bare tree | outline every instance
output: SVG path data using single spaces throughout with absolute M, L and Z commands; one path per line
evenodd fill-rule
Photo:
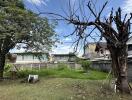
M 87 4 L 87 9 L 92 13 L 88 16 L 86 15 L 83 7 L 79 6 L 79 8 L 77 9 L 72 8 L 69 0 L 69 16 L 65 17 L 61 15 L 53 13 L 41 12 L 39 13 L 42 14 L 48 14 L 56 17 L 54 18 L 59 20 L 63 20 L 67 21 L 70 24 L 74 25 L 75 29 L 75 31 L 71 34 L 69 35 L 72 35 L 77 34 L 75 35 L 79 37 L 78 38 L 76 42 L 76 48 L 79 44 L 79 41 L 82 40 L 84 41 L 84 46 L 86 43 L 86 41 L 88 37 L 94 38 L 91 36 L 96 28 L 100 33 L 100 38 L 101 40 L 103 36 L 104 37 L 107 43 L 107 46 L 110 52 L 112 60 L 112 64 L 111 67 L 112 67 L 115 78 L 117 78 L 116 84 L 117 86 L 117 90 L 122 93 L 126 93 L 130 94 L 131 90 L 130 86 L 128 82 L 127 71 L 127 47 L 126 43 L 128 40 L 131 34 L 130 29 L 131 24 L 130 21 L 132 19 L 132 15 L 131 13 L 128 19 L 127 14 L 123 17 L 123 15 L 120 7 L 114 14 L 113 8 L 108 18 L 105 18 L 104 16 L 103 21 L 101 17 L 101 16 L 108 2 L 105 2 L 103 6 L 102 4 L 102 7 L 99 12 L 97 12 L 95 2 L 94 4 L 93 0 L 89 0 Z M 87 31 L 89 33 L 86 33 L 86 30 L 88 30 L 91 25 L 93 29 L 89 31 Z M 81 17 L 78 15 L 77 11 L 80 11 Z M 82 0 L 85 1 L 87 0 Z M 92 19 L 90 18 L 93 17 Z

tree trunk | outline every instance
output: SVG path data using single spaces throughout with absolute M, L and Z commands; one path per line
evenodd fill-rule
M 4 68 L 5 62 L 5 55 L 4 54 L 0 54 L 0 79 L 4 78 L 3 77 Z
M 131 90 L 130 92 L 129 82 L 128 84 L 128 78 L 127 74 L 128 76 L 127 69 L 127 47 L 128 46 L 124 45 L 120 47 L 108 47 L 110 51 L 112 60 L 112 67 L 114 74 L 115 78 L 117 78 L 116 85 L 117 88 L 115 89 L 121 93 L 125 93 L 130 94 Z
M 123 47 L 123 48 L 119 50 L 118 48 L 118 52 L 116 57 L 117 61 L 118 65 L 117 63 L 118 66 L 117 67 L 119 70 L 117 78 L 117 84 L 116 82 L 117 88 L 121 93 L 130 93 L 130 88 L 128 82 L 128 75 L 127 60 L 127 51 L 125 47 Z

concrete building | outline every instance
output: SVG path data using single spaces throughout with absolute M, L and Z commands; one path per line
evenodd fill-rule
M 57 63 L 60 62 L 75 62 L 75 61 L 77 57 L 74 53 L 71 53 L 67 54 L 52 54 L 51 57 L 51 62 Z
M 83 55 L 83 57 L 88 58 L 86 59 L 94 60 L 99 59 L 97 60 L 101 59 L 106 60 L 110 59 L 110 53 L 108 49 L 107 50 L 107 46 L 106 42 L 100 42 L 99 44 L 97 43 L 90 43 L 85 46 L 85 51 Z M 131 38 L 127 41 L 128 51 L 128 58 L 130 58 L 131 60 L 132 56 L 132 38 Z
M 13 53 L 17 55 L 16 63 L 34 63 L 47 62 L 49 61 L 49 53 L 35 52 L 25 52 L 21 53 Z M 41 55 L 41 56 L 40 57 L 40 55 Z
M 127 41 L 128 49 L 128 58 L 132 58 L 132 38 L 131 38 Z
M 110 55 L 109 50 L 107 48 L 107 44 L 104 42 L 100 42 L 99 44 L 95 43 L 90 43 L 85 46 L 85 51 L 83 55 L 83 57 L 87 58 L 88 59 L 92 60 L 96 58 L 108 59 Z

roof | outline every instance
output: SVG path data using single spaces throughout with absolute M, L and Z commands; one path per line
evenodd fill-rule
M 50 54 L 46 52 L 19 52 L 17 53 L 12 53 L 15 54 L 20 55 L 27 54 L 25 55 L 30 54 Z
M 51 54 L 54 56 L 77 56 L 73 53 L 68 53 L 70 54 Z
M 98 52 L 101 50 L 107 50 L 108 48 L 107 47 L 107 43 L 103 42 L 99 42 L 101 43 L 97 43 L 96 46 L 95 51 Z
M 102 46 L 103 46 L 107 47 L 107 43 L 105 42 L 91 42 L 85 45 L 87 46 L 91 44 L 92 45 L 97 45 L 98 43 Z
M 132 44 L 132 36 L 127 42 L 127 44 Z

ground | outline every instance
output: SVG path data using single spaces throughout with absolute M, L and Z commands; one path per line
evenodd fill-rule
M 93 80 L 81 79 L 63 78 L 50 78 L 42 77 L 39 82 L 35 83 L 36 84 L 23 83 L 19 82 L 22 80 L 18 80 L 12 81 L 7 80 L 0 82 L 0 96 L 1 100 L 132 100 L 132 97 L 130 96 L 124 96 L 122 97 L 118 95 L 116 95 L 106 87 L 105 88 L 104 86 L 106 86 L 101 83 L 105 81 L 99 80 Z M 101 88 L 102 86 L 103 86 L 103 88 Z

